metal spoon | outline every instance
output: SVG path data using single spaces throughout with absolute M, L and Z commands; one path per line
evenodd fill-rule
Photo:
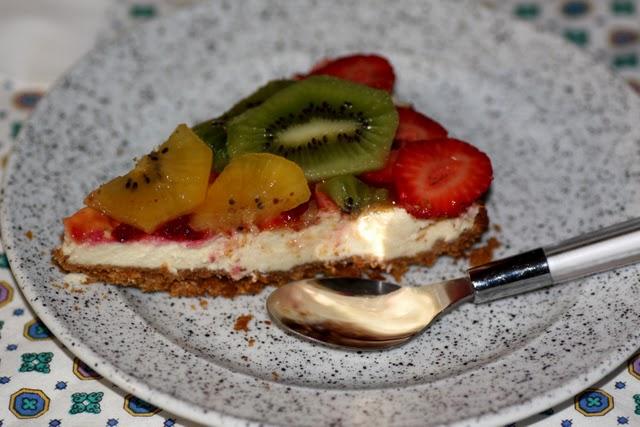
M 419 287 L 403 287 L 387 282 L 358 278 L 328 278 L 308 279 L 290 283 L 279 288 L 270 295 L 267 301 L 267 310 L 276 324 L 294 334 L 316 342 L 342 348 L 375 350 L 401 345 L 414 337 L 423 330 L 439 315 L 466 301 L 482 303 L 531 291 L 620 267 L 640 261 L 640 217 L 577 237 L 549 247 L 536 249 L 469 269 L 464 277 Z

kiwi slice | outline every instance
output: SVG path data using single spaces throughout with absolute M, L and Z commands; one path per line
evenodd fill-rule
M 250 95 L 236 103 L 233 107 L 217 118 L 207 120 L 196 125 L 192 129 L 214 152 L 214 161 L 213 170 L 220 173 L 229 162 L 229 158 L 226 145 L 227 137 L 226 124 L 230 119 L 239 115 L 252 108 L 258 106 L 274 94 L 294 83 L 294 80 L 273 80 L 258 89 Z
M 231 158 L 250 152 L 268 152 L 288 158 L 301 166 L 308 180 L 315 181 L 341 175 L 359 173 L 382 168 L 388 155 L 398 123 L 398 115 L 388 92 L 333 77 L 325 76 L 314 76 L 290 85 L 274 94 L 260 105 L 230 120 L 227 127 L 227 149 Z
M 224 122 L 217 122 L 215 119 L 200 123 L 192 128 L 193 132 L 213 150 L 213 160 L 212 169 L 216 172 L 220 173 L 229 162 L 229 158 L 226 145 L 226 141 L 227 137 Z
M 385 202 L 389 200 L 389 194 L 388 189 L 371 187 L 366 184 L 352 175 L 344 175 L 331 178 L 320 184 L 318 189 L 329 196 L 342 210 L 348 213 L 356 213 L 369 206 Z
M 283 80 L 274 80 L 267 83 L 245 98 L 236 103 L 235 105 L 221 116 L 222 120 L 227 120 L 239 115 L 252 108 L 254 108 L 260 105 L 266 100 L 276 93 L 296 82 L 292 80 L 281 79 Z
M 85 204 L 121 222 L 150 233 L 163 223 L 191 212 L 204 202 L 207 192 L 212 160 L 211 150 L 185 125 L 180 124 L 166 142 L 150 153 L 137 161 L 135 167 L 125 175 L 117 177 L 102 185 L 87 196 Z

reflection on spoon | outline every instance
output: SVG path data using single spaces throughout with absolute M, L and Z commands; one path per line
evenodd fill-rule
M 419 288 L 401 287 L 389 283 L 360 279 L 362 283 L 354 283 L 354 279 L 344 279 L 342 287 L 340 279 L 310 279 L 288 284 L 280 288 L 270 296 L 267 305 L 269 312 L 276 322 L 294 332 L 315 340 L 340 346 L 367 348 L 384 348 L 400 344 L 422 330 L 445 308 L 451 304 L 452 298 L 440 287 Z M 471 293 L 468 283 L 461 283 L 457 298 Z

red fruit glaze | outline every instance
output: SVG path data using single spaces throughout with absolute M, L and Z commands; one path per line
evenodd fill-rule
M 196 231 L 190 228 L 188 224 L 189 220 L 188 216 L 179 217 L 162 225 L 154 233 L 150 235 L 135 227 L 124 223 L 119 223 L 98 211 L 91 208 L 85 207 L 80 210 L 70 217 L 63 219 L 66 232 L 75 241 L 79 243 L 97 243 L 106 241 L 129 242 L 140 240 L 148 236 L 152 236 L 171 241 L 192 241 L 204 239 L 209 235 L 205 232 Z
M 385 165 L 382 169 L 361 174 L 359 177 L 365 182 L 372 185 L 385 186 L 393 183 L 393 173 L 395 164 L 397 160 L 398 154 L 398 149 L 392 149 L 389 154 L 389 156 Z
M 112 232 L 112 236 L 115 241 L 123 243 L 131 241 L 141 240 L 140 239 L 147 235 L 145 232 L 133 226 L 127 224 L 121 223 L 114 228 Z
M 189 215 L 183 215 L 160 226 L 153 234 L 153 236 L 160 237 L 167 240 L 178 241 L 192 241 L 204 239 L 208 234 L 204 231 L 196 231 L 189 226 Z
M 406 141 L 428 140 L 446 138 L 448 133 L 444 127 L 430 118 L 416 111 L 410 107 L 397 107 L 399 118 L 399 123 L 394 140 Z
M 290 210 L 281 213 L 277 216 L 263 221 L 256 226 L 262 230 L 276 229 L 286 227 L 295 227 L 305 213 L 309 208 L 309 202 L 306 202 Z
M 96 243 L 107 239 L 109 230 L 110 232 L 117 223 L 106 215 L 92 208 L 84 207 L 71 216 L 64 219 L 63 221 L 66 233 L 76 242 L 89 242 Z
M 453 139 L 432 140 L 426 144 L 422 141 L 408 142 L 400 148 L 394 171 L 394 181 L 398 203 L 414 216 L 420 218 L 445 217 L 457 216 L 487 191 L 492 180 L 492 168 L 490 160 L 487 155 L 468 143 Z
M 307 76 L 318 75 L 329 75 L 369 86 L 374 88 L 392 92 L 395 81 L 395 75 L 392 66 L 388 60 L 378 55 L 352 55 L 328 60 L 324 60 L 312 68 Z

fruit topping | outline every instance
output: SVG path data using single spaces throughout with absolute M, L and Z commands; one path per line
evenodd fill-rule
M 419 141 L 405 143 L 399 150 L 394 170 L 394 182 L 398 203 L 413 215 L 419 218 L 425 218 L 455 216 L 461 213 L 478 198 L 486 192 L 492 180 L 492 165 L 486 154 L 466 142 L 453 139 L 440 139 L 427 142 Z
M 280 213 L 274 217 L 262 221 L 257 224 L 261 230 L 269 230 L 287 227 L 295 229 L 298 229 L 310 224 L 315 220 L 317 212 L 317 207 L 313 205 L 308 201 L 292 209 Z
M 221 120 L 228 120 L 239 115 L 252 108 L 254 108 L 260 105 L 265 101 L 276 93 L 296 82 L 293 80 L 281 79 L 283 80 L 272 80 L 259 88 L 251 94 L 238 102 L 230 109 L 221 116 Z
M 175 241 L 193 241 L 202 239 L 206 237 L 206 232 L 202 231 L 196 231 L 189 225 L 190 219 L 190 215 L 183 215 L 160 226 L 153 234 L 154 236 L 163 238 L 163 239 Z
M 394 139 L 393 147 L 400 147 L 404 142 L 415 141 L 427 141 L 435 139 L 447 138 L 447 132 L 445 128 L 433 120 L 409 107 L 396 107 L 399 114 L 399 124 Z M 393 183 L 393 174 L 394 167 L 398 154 L 397 148 L 392 148 L 387 159 L 384 168 L 377 170 L 363 173 L 360 178 L 367 183 L 374 185 L 378 185 L 385 186 Z
M 356 213 L 369 206 L 387 201 L 389 197 L 388 190 L 381 188 L 374 188 L 367 185 L 352 175 L 344 175 L 342 176 L 334 177 L 318 185 L 317 190 L 327 195 L 339 206 L 342 211 L 349 213 Z
M 226 125 L 224 121 L 217 122 L 217 119 L 212 119 L 197 125 L 192 128 L 193 132 L 204 142 L 209 146 L 213 153 L 212 171 L 215 173 L 221 172 L 228 163 L 229 159 L 226 142 L 227 140 L 226 129 Z
M 206 194 L 212 162 L 212 151 L 200 138 L 185 125 L 179 125 L 166 142 L 137 162 L 133 170 L 106 183 L 91 193 L 85 200 L 86 205 L 99 211 L 118 221 L 138 228 L 148 233 L 153 232 L 159 225 L 190 212 L 203 202 Z
M 366 172 L 360 175 L 360 178 L 365 182 L 369 184 L 380 186 L 388 185 L 393 183 L 394 167 L 397 159 L 398 153 L 398 149 L 391 149 L 388 157 L 384 167 L 381 169 L 374 171 Z
M 402 141 L 410 141 L 440 139 L 447 137 L 447 130 L 441 125 L 432 119 L 416 111 L 410 107 L 398 107 L 399 123 L 397 131 L 395 136 L 395 140 Z
M 267 99 L 277 92 L 293 83 L 293 80 L 275 80 L 269 82 L 238 102 L 230 109 L 220 116 L 197 124 L 192 129 L 203 141 L 209 145 L 214 152 L 214 170 L 219 173 L 228 164 L 229 160 L 226 144 L 227 137 L 226 132 L 226 124 L 230 119 L 243 113 L 247 110 L 258 106 Z
M 96 242 L 104 240 L 108 237 L 108 233 L 116 226 L 116 222 L 101 212 L 91 208 L 87 207 L 81 209 L 71 216 L 64 219 L 63 221 L 66 233 L 72 237 L 74 241 L 83 242 Z
M 139 240 L 145 237 L 152 236 L 165 240 L 181 242 L 184 241 L 194 241 L 203 239 L 207 237 L 207 233 L 202 231 L 197 231 L 190 227 L 189 223 L 190 219 L 190 215 L 184 215 L 167 222 L 159 226 L 152 234 L 148 234 L 137 228 L 127 224 L 122 223 L 118 225 L 112 230 L 111 234 L 114 240 L 122 243 L 126 242 Z
M 316 76 L 295 83 L 273 95 L 260 105 L 231 120 L 228 125 L 228 150 L 231 158 L 250 152 L 270 152 L 287 158 L 299 164 L 310 181 L 316 181 L 340 175 L 376 170 L 384 166 L 398 123 L 398 115 L 391 98 L 386 92 L 332 77 Z
M 331 199 L 331 197 L 319 189 L 319 185 L 316 185 L 314 191 L 314 199 L 320 211 L 339 211 L 340 207 Z
M 267 153 L 251 153 L 232 158 L 229 164 L 209 187 L 204 203 L 195 210 L 189 225 L 197 230 L 227 231 L 254 224 L 273 218 L 282 212 L 289 211 L 310 199 L 310 191 L 302 169 L 295 163 L 282 157 Z
M 377 55 L 352 55 L 329 60 L 324 60 L 314 66 L 307 76 L 318 75 L 329 75 L 369 86 L 374 88 L 392 92 L 395 81 L 395 75 L 392 66 L 387 59 Z
M 133 226 L 123 223 L 121 223 L 113 229 L 111 234 L 114 240 L 122 243 L 126 242 L 139 240 L 146 236 L 145 232 Z

